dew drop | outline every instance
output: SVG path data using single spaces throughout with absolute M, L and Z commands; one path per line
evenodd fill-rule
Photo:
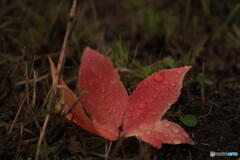
M 151 131 L 147 130 L 145 133 L 145 134 L 150 135 L 151 133 Z
M 179 129 L 177 127 L 173 127 L 172 129 L 174 133 L 179 133 Z
M 182 141 L 178 139 L 174 139 L 173 142 L 175 144 L 180 144 Z
M 179 74 L 183 72 L 181 70 L 177 70 L 178 75 Z
M 169 135 L 166 133 L 164 133 L 164 137 L 168 137 Z
M 157 115 L 157 112 L 152 112 L 150 113 L 154 116 Z
M 131 114 L 127 114 L 127 118 L 131 118 L 132 117 Z
M 140 120 L 144 121 L 142 120 L 146 119 L 142 116 L 140 116 Z
M 103 88 L 102 87 L 102 92 L 105 93 L 105 89 Z
M 144 99 L 144 96 L 139 97 L 142 99 Z
M 142 125 L 140 125 L 139 128 L 142 129 L 145 127 Z
M 156 98 L 158 96 L 154 95 L 153 94 L 153 98 Z
M 154 79 L 156 82 L 160 82 L 164 80 L 164 79 L 163 75 L 162 75 L 158 73 L 154 75 Z
M 170 126 L 169 122 L 165 122 L 164 124 L 167 128 L 168 127 Z
M 172 87 L 176 86 L 176 83 L 175 82 L 171 82 L 170 84 Z
M 155 106 L 157 106 L 157 103 L 155 102 L 152 104 Z
M 189 138 L 188 134 L 185 132 L 182 133 L 182 134 L 185 138 Z
M 146 103 L 142 103 L 138 105 L 138 108 L 143 109 L 147 106 Z
M 134 111 L 135 107 L 132 105 L 131 105 L 128 107 L 129 111 Z
M 148 82 L 144 81 L 143 83 L 145 87 L 148 87 L 149 86 Z

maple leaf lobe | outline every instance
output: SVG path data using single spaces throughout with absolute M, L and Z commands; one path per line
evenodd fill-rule
M 118 137 L 119 131 L 119 127 L 122 123 L 125 108 L 126 108 L 128 96 L 125 88 L 120 80 L 120 76 L 118 74 L 117 70 L 113 68 L 113 64 L 109 58 L 98 53 L 98 52 L 87 47 L 84 51 L 82 56 L 81 65 L 79 71 L 79 80 L 77 85 L 79 93 L 85 90 L 89 93 L 81 99 L 81 101 L 92 118 L 99 128 L 105 129 L 110 131 Z
M 161 143 L 169 143 L 173 144 L 186 143 L 193 144 L 193 142 L 186 132 L 178 125 L 172 122 L 168 122 L 164 123 L 160 120 L 165 113 L 170 107 L 177 99 L 179 97 L 182 86 L 182 82 L 185 75 L 191 67 L 189 66 L 179 68 L 163 70 L 153 74 L 149 77 L 144 80 L 138 85 L 136 89 L 130 97 L 123 128 L 126 137 L 134 136 L 138 137 L 144 141 L 158 148 L 161 148 Z M 173 127 L 173 130 L 169 129 Z M 170 126 L 168 130 L 168 125 Z
M 161 119 L 161 118 L 170 107 L 177 99 L 179 97 L 182 86 L 182 82 L 183 78 L 186 73 L 191 67 L 183 67 L 179 68 L 162 70 L 158 72 L 153 74 L 149 77 L 144 80 L 138 85 L 136 89 L 130 97 L 126 113 L 126 117 L 124 124 L 125 131 L 129 130 L 133 130 L 135 126 L 136 127 L 143 123 L 151 123 Z M 134 114 L 132 113 L 134 110 Z

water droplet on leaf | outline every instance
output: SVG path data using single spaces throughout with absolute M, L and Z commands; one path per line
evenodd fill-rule
M 188 134 L 185 132 L 182 133 L 182 134 L 185 138 L 189 138 Z
M 177 72 L 179 75 L 182 71 L 181 70 L 177 70 Z
M 105 93 L 105 89 L 103 88 L 102 87 L 102 92 Z
M 174 139 L 173 142 L 175 144 L 180 144 L 181 142 L 182 141 L 178 139 Z
M 143 109 L 147 106 L 146 103 L 142 103 L 138 105 L 138 108 Z
M 140 120 L 144 121 L 142 120 L 146 119 L 142 116 L 140 116 Z
M 139 128 L 142 129 L 144 128 L 144 125 L 140 125 Z
M 169 122 L 165 122 L 164 124 L 167 128 L 168 127 L 170 126 Z
M 136 108 L 132 105 L 131 105 L 128 107 L 129 111 L 132 111 Z
M 164 79 L 163 75 L 162 75 L 158 73 L 157 72 L 154 76 L 154 80 L 157 82 L 160 82 L 164 80 Z
M 169 135 L 166 133 L 164 133 L 164 137 L 168 137 Z
M 148 82 L 144 81 L 143 83 L 145 87 L 148 87 L 149 86 Z
M 173 127 L 172 129 L 174 133 L 179 133 L 179 129 L 177 127 Z
M 176 86 L 176 83 L 175 82 L 171 82 L 170 84 L 172 87 Z
M 157 115 L 157 112 L 152 112 L 150 113 L 154 116 Z

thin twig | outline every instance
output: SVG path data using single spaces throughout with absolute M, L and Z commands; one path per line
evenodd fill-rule
M 24 103 L 25 103 L 27 96 L 28 95 L 25 95 L 21 104 L 14 119 L 12 124 L 9 130 L 8 134 L 11 134 L 14 126 L 21 111 Z
M 206 114 L 202 116 L 197 117 L 198 119 L 203 118 L 207 116 L 211 113 L 213 105 L 213 104 L 214 103 L 210 102 L 211 103 L 210 108 L 207 114 Z
M 28 65 L 26 60 L 25 65 L 25 78 L 26 76 L 25 80 L 26 84 L 25 82 L 26 91 L 27 99 L 27 104 L 29 105 L 30 98 L 29 89 L 29 84 L 28 86 L 29 82 L 29 78 L 28 71 Z
M 59 90 L 58 88 L 57 90 L 57 85 L 61 84 L 62 83 L 62 79 L 63 67 L 65 63 L 69 41 L 72 31 L 73 30 L 76 23 L 76 16 L 77 0 L 74 0 L 72 5 L 69 17 L 67 28 L 65 35 L 64 41 L 62 47 L 58 64 L 56 73 L 56 77 L 53 83 L 52 88 L 53 86 L 53 91 L 50 97 L 49 103 L 47 107 L 48 113 L 45 118 L 45 119 L 42 131 L 41 130 L 40 137 L 38 143 L 37 151 L 35 156 L 35 160 L 38 160 L 41 148 L 42 142 L 43 141 L 46 130 L 47 125 L 50 118 L 51 107 L 54 106 L 57 100 L 58 93 L 60 93 Z
M 33 74 L 34 72 L 34 79 L 33 92 L 32 103 L 30 108 L 29 109 L 31 108 L 32 111 L 36 103 L 36 91 L 37 93 L 36 89 L 37 79 L 37 74 L 35 70 L 34 70 Z
M 110 156 L 109 158 L 109 154 L 112 146 L 112 141 L 109 142 L 109 147 L 106 142 L 105 149 L 105 160 L 109 160 Z
M 70 113 L 71 113 L 74 108 L 75 108 L 77 104 L 77 102 L 78 104 L 82 97 L 84 97 L 87 93 L 87 92 L 85 89 L 79 96 L 77 100 L 76 100 L 72 106 L 70 106 L 68 110 L 66 110 L 68 111 L 64 113 L 63 117 L 65 117 Z
M 47 114 L 45 118 L 44 124 L 42 129 L 40 135 L 38 143 L 37 148 L 35 159 L 36 160 L 40 159 L 39 158 L 39 156 L 41 148 L 42 143 L 46 130 L 47 125 L 50 117 L 50 114 Z
M 17 158 L 19 154 L 20 153 L 20 149 L 22 141 L 23 129 L 24 127 L 22 123 L 21 125 L 20 136 L 18 144 L 17 153 Z
M 62 77 L 60 77 L 62 74 L 63 70 L 63 66 L 64 66 L 67 53 L 66 50 L 67 52 L 70 37 L 73 29 L 74 24 L 74 20 L 76 16 L 76 12 L 77 0 L 74 0 L 72 6 L 70 13 L 69 19 L 66 32 L 62 48 L 60 55 L 60 56 L 56 72 L 56 77 L 55 81 L 53 85 L 55 85 L 55 88 L 57 88 L 57 84 L 61 84 L 62 80 Z
M 47 78 L 48 76 L 48 74 L 46 74 L 42 76 L 36 78 L 36 82 L 38 82 L 42 80 Z M 25 79 L 24 81 L 17 82 L 16 85 L 19 86 L 17 85 L 22 85 L 27 83 Z M 29 78 L 28 83 L 31 83 L 35 81 L 34 78 L 32 79 L 30 79 Z

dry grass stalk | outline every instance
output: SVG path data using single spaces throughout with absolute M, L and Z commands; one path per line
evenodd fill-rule
M 65 35 L 64 41 L 62 47 L 58 64 L 56 74 L 56 78 L 53 82 L 52 87 L 52 93 L 50 96 L 49 102 L 47 107 L 48 113 L 45 118 L 44 124 L 41 131 L 40 136 L 37 147 L 36 155 L 35 156 L 35 160 L 38 160 L 41 148 L 42 142 L 44 139 L 44 137 L 50 116 L 50 113 L 53 105 L 54 107 L 57 100 L 58 93 L 60 93 L 59 90 L 58 88 L 57 90 L 57 85 L 61 84 L 62 82 L 62 77 L 63 69 L 65 62 L 69 41 L 70 38 L 77 21 L 77 18 L 79 14 L 79 12 L 77 12 L 77 0 L 74 0 L 72 5 L 69 17 L 67 28 Z

